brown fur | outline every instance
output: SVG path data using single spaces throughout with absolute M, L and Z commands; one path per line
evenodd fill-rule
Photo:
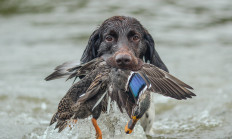
M 88 44 L 82 56 L 81 61 L 83 64 L 97 57 L 103 57 L 111 66 L 124 69 L 129 69 L 134 70 L 140 68 L 139 60 L 144 60 L 144 61 L 152 64 L 168 72 L 168 69 L 162 61 L 154 47 L 154 41 L 152 37 L 146 29 L 141 25 L 139 21 L 134 18 L 130 17 L 120 16 L 114 16 L 105 20 L 100 27 L 93 32 L 89 39 Z M 129 64 L 122 66 L 117 65 L 115 57 L 119 53 L 123 53 L 130 56 L 131 60 Z M 109 41 L 106 39 L 110 37 Z

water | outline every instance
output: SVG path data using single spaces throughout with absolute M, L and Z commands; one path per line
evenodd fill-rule
M 188 0 L 173 1 L 169 0 L 161 0 L 141 2 L 140 0 L 131 1 L 127 0 L 120 2 L 111 0 L 98 2 L 82 0 L 78 1 L 73 0 L 67 1 L 56 0 L 52 1 L 40 0 L 41 1 L 19 0 L 1 0 L 0 5 L 0 96 L 0 138 L 75 138 L 79 136 L 88 137 L 94 137 L 94 130 L 89 120 L 78 121 L 73 130 L 66 129 L 63 133 L 59 134 L 50 127 L 48 125 L 53 113 L 56 111 L 58 102 L 64 95 L 72 83 L 61 80 L 46 82 L 43 80 L 52 70 L 56 66 L 65 61 L 74 60 L 79 60 L 82 53 L 87 43 L 88 38 L 97 26 L 105 19 L 114 15 L 123 15 L 132 16 L 138 19 L 149 31 L 155 39 L 157 46 L 156 48 L 172 74 L 194 87 L 197 97 L 189 100 L 179 101 L 158 95 L 155 95 L 156 110 L 156 117 L 149 138 L 232 138 L 232 79 L 231 81 L 232 73 L 232 42 L 231 38 L 232 34 L 232 4 L 230 0 L 207 0 L 203 1 L 199 0 L 192 1 Z M 130 136 L 121 133 L 123 131 L 121 123 L 127 124 L 123 121 L 117 123 L 114 131 L 105 134 L 104 118 L 108 118 L 108 120 L 115 120 L 114 118 L 105 116 L 101 120 L 105 137 L 110 139 L 112 132 L 114 132 L 116 138 L 144 138 L 145 136 L 138 123 L 135 133 Z M 126 118 L 118 119 L 115 115 L 116 120 L 124 120 Z M 87 136 L 86 131 L 91 134 Z M 84 129 L 82 125 L 86 125 Z M 79 135 L 74 131 L 78 131 Z

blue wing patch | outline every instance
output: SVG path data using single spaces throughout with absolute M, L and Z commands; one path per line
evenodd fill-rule
M 129 87 L 130 93 L 132 93 L 135 98 L 138 99 L 140 93 L 144 88 L 146 86 L 146 82 L 145 81 L 141 76 L 139 73 L 133 73 L 133 74 L 130 79 L 129 82 Z

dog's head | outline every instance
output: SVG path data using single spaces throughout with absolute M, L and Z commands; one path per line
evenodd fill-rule
M 97 57 L 103 57 L 107 62 L 110 65 L 117 68 L 126 69 L 136 70 L 142 64 L 141 60 L 145 59 L 145 62 L 149 62 L 162 69 L 168 72 L 167 68 L 160 58 L 154 47 L 154 41 L 152 37 L 145 28 L 141 25 L 139 21 L 134 18 L 130 17 L 120 16 L 114 16 L 104 21 L 98 29 L 94 31 L 90 37 L 88 44 L 81 58 L 81 62 L 85 63 Z

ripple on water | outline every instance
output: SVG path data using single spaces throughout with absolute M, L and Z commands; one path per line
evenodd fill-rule
M 77 124 L 73 124 L 73 123 L 69 121 L 69 126 L 66 127 L 62 132 L 58 133 L 58 129 L 54 130 L 56 123 L 50 126 L 47 124 L 42 125 L 39 127 L 34 128 L 31 132 L 23 136 L 24 139 L 29 139 L 33 138 L 40 139 L 47 139 L 66 138 L 70 139 L 83 138 L 95 138 L 95 130 L 91 122 L 91 117 L 84 119 L 78 119 Z M 136 126 L 133 132 L 129 135 L 125 134 L 124 130 L 124 126 L 125 126 L 128 120 L 128 116 L 126 114 L 122 114 L 118 111 L 114 112 L 109 113 L 111 114 L 102 114 L 102 115 L 98 120 L 98 124 L 100 127 L 102 131 L 104 139 L 105 138 L 121 138 L 142 139 L 146 137 L 142 127 L 141 127 L 139 123 Z
M 0 61 L 1 65 L 0 72 L 0 138 L 36 138 L 76 138 L 81 136 L 91 137 L 95 136 L 94 129 L 89 119 L 81 121 L 81 119 L 71 132 L 68 128 L 63 132 L 59 134 L 53 127 L 48 127 L 50 119 L 57 108 L 57 105 L 71 84 L 62 81 L 44 82 L 43 78 L 53 70 L 51 69 L 63 62 L 74 59 L 79 60 L 88 41 L 90 35 L 99 24 L 107 18 L 116 15 L 121 15 L 132 16 L 140 20 L 154 38 L 157 45 L 157 50 L 163 60 L 168 67 L 171 73 L 187 83 L 193 86 L 198 97 L 186 101 L 190 103 L 179 102 L 162 97 L 156 97 L 156 109 L 157 115 L 152 130 L 154 137 L 167 138 L 224 138 L 232 138 L 232 100 L 231 86 L 232 66 L 231 62 L 232 56 L 232 43 L 231 39 L 232 33 L 232 4 L 231 0 L 197 0 L 187 1 L 181 0 L 177 1 L 167 0 L 148 0 L 144 2 L 140 0 L 124 0 L 122 4 L 117 1 L 106 1 L 102 2 L 83 0 L 71 0 L 67 1 L 57 0 L 47 1 L 49 0 L 0 0 L 0 41 Z M 129 136 L 125 135 L 123 129 L 127 121 L 123 118 L 102 117 L 102 121 L 98 121 L 104 132 L 104 137 L 110 137 L 114 131 L 118 138 L 125 138 L 132 137 L 145 138 L 140 126 L 136 126 L 136 133 Z M 103 123 L 111 119 L 122 121 L 116 124 L 115 130 L 110 123 Z M 106 129 L 110 126 L 110 130 Z
M 171 134 L 176 136 L 177 135 L 187 134 L 187 133 L 198 130 L 198 131 L 209 130 L 216 127 L 221 125 L 222 121 L 223 120 L 210 116 L 209 111 L 204 111 L 199 114 L 194 114 L 190 116 L 180 118 L 176 119 L 177 118 L 170 119 L 166 119 L 156 120 L 153 125 L 153 130 L 151 131 L 155 134 Z

